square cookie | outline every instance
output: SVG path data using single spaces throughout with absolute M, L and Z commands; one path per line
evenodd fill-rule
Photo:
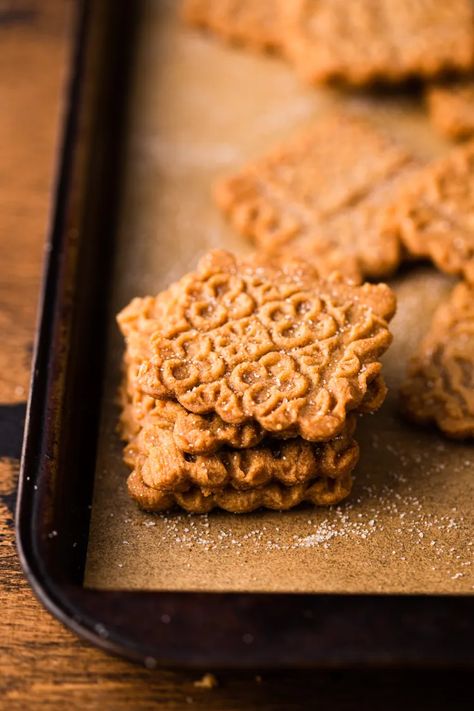
M 151 358 L 143 363 L 138 374 L 138 388 L 157 399 L 175 399 L 186 409 L 197 414 L 217 413 L 223 421 L 233 424 L 255 422 L 268 432 L 286 436 L 299 436 L 312 441 L 328 440 L 343 430 L 348 410 L 356 410 L 363 401 L 369 385 L 381 372 L 379 358 L 392 342 L 387 325 L 395 310 L 395 296 L 385 284 L 354 286 L 335 276 L 329 280 L 317 279 L 309 263 L 294 261 L 283 267 L 255 265 L 252 261 L 238 262 L 230 253 L 216 250 L 202 258 L 196 271 L 185 276 L 171 287 L 173 298 L 172 306 L 151 339 Z
M 123 439 L 129 442 L 137 436 L 141 427 L 152 425 L 172 431 L 175 445 L 183 452 L 191 454 L 211 454 L 225 447 L 236 449 L 245 449 L 259 444 L 266 434 L 257 423 L 249 422 L 238 425 L 225 422 L 214 412 L 204 416 L 189 412 L 177 402 L 173 400 L 158 400 L 142 392 L 138 386 L 137 378 L 140 365 L 151 355 L 149 341 L 150 335 L 160 329 L 160 322 L 158 318 L 160 295 L 154 299 L 150 297 L 136 298 L 118 315 L 119 325 L 126 338 L 127 347 L 124 358 L 124 377 L 120 392 L 121 411 L 119 425 L 120 433 Z M 380 374 L 370 382 L 363 400 L 356 412 L 361 414 L 372 413 L 378 409 L 384 401 L 387 390 L 383 378 Z
M 396 83 L 411 77 L 431 78 L 449 71 L 466 71 L 472 67 L 474 59 L 474 8 L 471 0 L 354 0 L 294 0 L 285 4 L 287 29 L 285 45 L 286 52 L 304 78 L 314 83 L 341 82 L 358 86 L 375 82 Z
M 383 217 L 385 208 L 406 180 L 419 165 L 407 150 L 376 129 L 365 119 L 337 112 L 329 114 L 300 132 L 262 158 L 217 183 L 214 192 L 216 202 L 231 223 L 240 233 L 254 241 L 265 254 L 283 256 L 296 255 L 314 262 L 323 276 L 335 269 L 356 280 L 361 274 L 373 278 L 382 278 L 392 273 L 400 263 L 400 241 L 383 230 Z

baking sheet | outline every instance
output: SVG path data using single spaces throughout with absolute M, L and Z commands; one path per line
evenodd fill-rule
M 127 173 L 117 241 L 106 378 L 85 581 L 87 588 L 114 589 L 237 591 L 471 593 L 474 589 L 473 564 L 474 446 L 448 441 L 435 431 L 409 426 L 397 413 L 397 389 L 403 377 L 406 361 L 428 324 L 430 314 L 454 282 L 427 266 L 406 266 L 392 283 L 399 297 L 399 311 L 393 323 L 394 343 L 384 360 L 385 376 L 391 393 L 379 414 L 361 419 L 357 435 L 363 451 L 350 500 L 330 509 L 305 507 L 288 513 L 262 512 L 241 516 L 220 512 L 202 516 L 176 512 L 156 515 L 140 512 L 128 498 L 125 484 L 128 471 L 122 461 L 120 442 L 116 433 L 117 410 L 116 396 L 123 345 L 113 315 L 135 295 L 155 294 L 195 265 L 198 256 L 211 247 L 223 246 L 242 254 L 249 247 L 226 226 L 210 199 L 210 185 L 217 175 L 231 171 L 338 102 L 368 115 L 407 142 L 422 157 L 438 155 L 448 147 L 433 134 L 417 101 L 392 92 L 376 99 L 355 94 L 342 97 L 333 92 L 304 88 L 288 66 L 278 58 L 232 49 L 181 26 L 176 17 L 177 2 L 150 1 L 140 32 L 127 152 Z

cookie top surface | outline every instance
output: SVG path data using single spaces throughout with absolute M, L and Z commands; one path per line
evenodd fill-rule
M 168 290 L 169 300 L 166 313 L 161 319 L 161 328 L 151 338 L 152 357 L 141 366 L 138 378 L 141 390 L 159 399 L 175 398 L 189 411 L 201 414 L 216 412 L 224 421 L 236 424 L 254 420 L 269 432 L 292 433 L 314 441 L 328 439 L 343 429 L 347 411 L 359 407 L 369 384 L 380 372 L 379 358 L 392 342 L 387 323 L 395 311 L 395 296 L 386 284 L 354 286 L 335 276 L 329 280 L 316 279 L 310 264 L 295 261 L 280 269 L 240 262 L 227 252 L 216 250 L 202 258 L 195 273 L 188 274 Z
M 426 96 L 430 118 L 437 131 L 448 138 L 457 139 L 467 138 L 474 135 L 474 81 L 467 81 L 457 82 L 447 85 L 432 86 L 427 89 Z
M 403 410 L 414 420 L 421 423 L 433 422 L 449 436 L 456 438 L 474 437 L 474 287 L 461 282 L 453 291 L 447 302 L 442 304 L 435 313 L 428 333 L 421 343 L 417 353 L 410 363 L 407 378 L 401 390 Z
M 413 256 L 430 258 L 438 268 L 450 274 L 460 274 L 469 281 L 474 283 L 474 140 L 464 145 L 454 148 L 444 157 L 430 164 L 413 176 L 404 188 L 398 199 L 387 212 L 387 230 L 391 230 L 395 236 L 399 237 L 407 249 Z
M 197 454 L 211 454 L 224 447 L 239 449 L 253 447 L 261 442 L 266 432 L 255 422 L 246 422 L 238 425 L 225 422 L 215 412 L 204 415 L 191 413 L 174 400 L 158 400 L 142 392 L 138 386 L 137 379 L 139 369 L 142 362 L 150 357 L 149 337 L 160 328 L 160 298 L 145 297 L 141 298 L 136 297 L 118 314 L 118 320 L 127 344 L 124 360 L 124 376 L 120 393 L 121 411 L 119 427 L 122 438 L 129 441 L 135 437 L 143 426 L 151 424 L 172 431 L 175 444 L 181 451 Z M 371 413 L 379 409 L 385 398 L 387 390 L 382 376 L 378 375 L 369 384 L 363 400 L 357 409 L 358 413 Z
M 117 319 L 121 330 L 126 340 L 126 350 L 124 364 L 125 376 L 121 390 L 121 401 L 122 409 L 120 421 L 121 436 L 128 441 L 134 438 L 145 423 L 172 430 L 175 443 L 180 450 L 190 453 L 201 454 L 209 454 L 217 451 L 222 447 L 242 448 L 255 447 L 264 437 L 266 432 L 255 422 L 248 422 L 238 425 L 225 422 L 215 413 L 210 413 L 205 416 L 192 413 L 173 400 L 157 400 L 141 391 L 137 383 L 138 370 L 142 362 L 150 357 L 150 336 L 160 328 L 162 317 L 169 305 L 170 293 L 165 292 L 157 297 L 136 297 L 119 313 Z M 356 411 L 370 413 L 378 409 L 385 398 L 386 387 L 380 374 L 370 382 L 363 400 Z
M 321 83 L 337 81 L 355 85 L 361 85 L 377 82 L 395 83 L 413 76 L 429 78 L 450 70 L 466 70 L 472 67 L 474 59 L 474 40 L 472 30 L 474 22 L 474 9 L 470 0 L 450 0 L 444 3 L 437 0 L 358 0 L 351 2 L 344 0 L 295 0 L 285 4 L 287 32 L 285 36 L 286 52 L 304 78 L 312 82 Z
M 216 182 L 214 193 L 217 204 L 239 232 L 251 239 L 268 255 L 295 255 L 312 260 L 324 277 L 335 267 L 356 280 L 358 274 L 378 278 L 393 272 L 400 262 L 400 244 L 392 235 L 383 233 L 381 225 L 384 208 L 418 164 L 408 151 L 361 117 L 334 111 L 305 128 L 266 155 L 228 177 Z
M 182 7 L 182 18 L 188 24 L 208 30 L 225 40 L 261 49 L 275 49 L 280 47 L 282 30 L 281 17 L 281 6 L 286 0 L 233 0 L 185 0 Z

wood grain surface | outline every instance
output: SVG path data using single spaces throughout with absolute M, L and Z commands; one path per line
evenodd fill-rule
M 13 526 L 16 484 L 45 235 L 47 225 L 67 63 L 74 4 L 65 0 L 0 0 L 0 445 L 0 709 L 88 709 L 123 710 L 200 708 L 205 709 L 382 709 L 469 709 L 473 700 L 467 697 L 468 677 L 461 671 L 436 673 L 424 671 L 405 673 L 401 671 L 315 673 L 304 671 L 281 674 L 252 672 L 219 674 L 217 687 L 209 690 L 195 685 L 199 675 L 158 670 L 152 672 L 110 657 L 71 635 L 38 604 L 25 581 L 16 555 Z

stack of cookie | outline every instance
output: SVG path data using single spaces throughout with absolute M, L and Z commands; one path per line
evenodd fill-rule
M 383 402 L 385 391 L 379 359 L 392 340 L 387 325 L 395 310 L 395 298 L 387 285 L 354 285 L 335 275 L 325 279 L 305 262 L 239 262 L 226 251 L 213 251 L 203 258 L 196 269 L 156 297 L 134 299 L 117 317 L 126 342 L 121 428 L 127 443 L 125 459 L 132 469 L 128 484 L 131 496 L 146 510 L 159 511 L 178 505 L 190 512 L 207 512 L 216 506 L 232 512 L 246 512 L 261 507 L 284 510 L 305 501 L 329 505 L 341 500 L 351 491 L 352 473 L 358 458 L 358 446 L 354 438 L 357 413 L 374 412 Z

